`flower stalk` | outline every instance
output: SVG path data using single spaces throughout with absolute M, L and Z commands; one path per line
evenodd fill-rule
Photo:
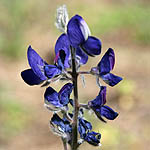
M 72 139 L 71 148 L 72 150 L 76 150 L 77 148 L 78 142 L 77 144 L 78 138 L 78 132 L 77 127 L 78 129 L 77 125 L 78 115 L 79 109 L 78 94 L 78 85 L 77 81 L 78 75 L 76 68 L 76 62 L 75 57 L 76 55 L 75 48 L 72 47 L 72 46 L 70 47 L 71 51 L 72 67 L 72 77 L 74 89 L 73 88 L 74 94 L 74 113 L 72 127 Z

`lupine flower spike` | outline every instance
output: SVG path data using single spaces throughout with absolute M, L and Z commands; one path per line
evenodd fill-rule
M 50 127 L 55 134 L 62 138 L 64 150 L 68 150 L 69 146 L 70 146 L 72 150 L 77 150 L 82 143 L 86 142 L 94 146 L 101 146 L 101 134 L 93 129 L 91 122 L 86 120 L 85 116 L 84 111 L 92 110 L 100 121 L 106 122 L 105 118 L 109 120 L 113 120 L 117 118 L 118 114 L 113 109 L 106 105 L 106 87 L 99 83 L 99 77 L 107 84 L 113 87 L 120 82 L 122 78 L 111 73 L 114 67 L 115 61 L 115 56 L 113 48 L 109 48 L 96 67 L 92 67 L 90 71 L 79 71 L 80 67 L 86 64 L 90 56 L 94 57 L 95 56 L 100 55 L 102 46 L 101 41 L 97 38 L 91 35 L 90 29 L 84 19 L 79 15 L 74 15 L 69 21 L 69 18 L 65 4 L 63 6 L 57 9 L 56 23 L 55 24 L 58 29 L 63 32 L 58 38 L 54 47 L 55 51 L 55 55 L 54 64 L 51 65 L 41 58 L 37 52 L 30 46 L 28 47 L 27 54 L 28 61 L 30 68 L 25 70 L 21 72 L 21 76 L 24 81 L 30 86 L 37 85 L 46 86 L 50 83 L 59 80 L 68 81 L 63 86 L 58 92 L 51 86 L 47 87 L 44 94 L 44 106 L 53 114 L 50 120 Z M 92 100 L 87 100 L 84 104 L 80 103 L 78 96 L 78 75 L 85 75 L 83 74 L 95 75 L 100 89 L 98 96 Z M 73 92 L 73 98 L 72 95 L 72 90 Z M 82 79 L 84 81 L 83 76 Z

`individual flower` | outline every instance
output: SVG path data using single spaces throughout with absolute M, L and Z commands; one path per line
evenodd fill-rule
M 55 112 L 58 111 L 62 111 L 60 110 L 66 111 L 67 109 L 67 105 L 69 102 L 70 95 L 72 91 L 73 87 L 73 84 L 72 83 L 68 83 L 64 85 L 58 93 L 51 87 L 48 87 L 46 90 L 44 94 L 44 98 L 45 106 L 50 110 Z
M 62 33 L 58 39 L 57 39 L 55 47 L 55 51 L 56 57 L 59 53 L 59 52 L 63 50 L 66 57 L 63 58 L 65 58 L 64 61 L 64 67 L 67 68 L 71 68 L 71 55 L 70 44 L 67 34 L 63 33 L 63 35 Z M 88 56 L 80 49 L 82 48 L 77 47 L 76 50 L 76 62 L 77 66 L 83 65 L 84 63 L 85 65 L 88 60 Z
M 113 110 L 113 109 L 106 105 L 105 106 L 106 100 L 106 88 L 105 86 L 101 86 L 100 92 L 99 93 L 97 97 L 93 100 L 88 102 L 89 108 L 91 108 L 99 119 L 105 122 L 107 122 L 101 117 L 104 117 L 110 120 L 114 120 L 118 115 L 118 113 Z
M 79 118 L 78 121 L 79 122 L 78 125 L 78 131 L 80 134 L 80 138 L 84 139 L 85 138 L 88 131 L 91 130 L 92 130 L 92 126 L 91 123 L 81 118 Z
M 112 70 L 113 70 L 115 62 L 115 54 L 113 49 L 111 48 L 109 48 L 102 58 L 100 62 L 98 63 L 97 67 L 93 67 L 91 70 L 91 73 L 98 76 L 107 84 L 111 86 L 114 86 L 119 83 L 122 79 L 122 78 L 111 73 L 109 72 Z
M 81 16 L 77 15 L 73 16 L 69 21 L 67 27 L 67 32 L 68 38 L 70 42 L 71 46 L 76 47 L 74 48 L 79 47 L 85 52 L 85 53 L 91 56 L 98 55 L 101 53 L 101 41 L 95 37 L 89 35 L 91 34 L 89 28 L 87 24 Z
M 21 76 L 22 78 L 27 84 L 32 85 L 36 85 L 40 84 L 44 81 L 48 81 L 55 80 L 57 79 L 59 75 L 63 75 L 63 57 L 60 57 L 60 53 L 59 52 L 59 56 L 57 56 L 57 62 L 56 60 L 55 65 L 48 65 L 48 63 L 42 59 L 36 51 L 30 46 L 28 48 L 27 55 L 28 61 L 31 68 L 23 71 L 21 72 Z M 64 52 L 62 51 L 60 52 L 62 53 Z
M 93 131 L 90 132 L 89 131 L 86 135 L 85 140 L 86 141 L 90 144 L 94 146 L 101 146 L 100 142 L 101 136 L 101 134 Z
M 64 51 L 66 56 L 64 61 L 64 65 L 66 68 L 70 68 L 71 66 L 71 49 L 69 48 L 74 47 L 76 50 L 76 62 L 77 66 L 83 65 L 87 63 L 88 59 L 88 55 L 92 56 L 97 55 L 99 55 L 101 52 L 101 41 L 95 37 L 90 36 L 90 31 L 86 23 L 81 16 L 77 15 L 73 16 L 68 23 L 67 28 L 67 34 L 66 32 L 62 34 L 61 34 L 56 43 L 55 48 L 55 53 L 57 57 L 59 51 L 62 50 Z
M 69 142 L 71 138 L 72 128 L 72 126 L 71 126 L 69 121 L 65 118 L 61 119 L 57 114 L 53 114 L 53 116 L 50 121 L 50 126 L 54 133 L 58 135 L 58 136 L 62 136 L 60 137 L 67 139 L 68 141 L 66 142 Z
M 92 130 L 92 126 L 90 122 L 87 121 L 82 118 L 78 118 L 78 131 L 80 135 L 80 137 L 82 140 L 87 142 L 92 145 L 96 146 L 100 146 L 100 144 L 101 134 L 99 133 L 97 133 L 93 131 L 90 130 Z

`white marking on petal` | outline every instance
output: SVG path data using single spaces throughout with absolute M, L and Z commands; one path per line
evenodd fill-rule
M 86 40 L 89 38 L 87 37 L 91 35 L 91 34 L 90 30 L 86 22 L 82 19 L 80 22 L 80 28 L 84 37 L 85 41 Z

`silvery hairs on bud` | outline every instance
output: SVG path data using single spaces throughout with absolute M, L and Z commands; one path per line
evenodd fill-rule
M 62 32 L 66 33 L 67 29 L 67 24 L 69 20 L 67 9 L 66 5 L 61 5 L 63 6 L 58 7 L 56 13 L 56 20 L 55 24 L 58 29 Z

